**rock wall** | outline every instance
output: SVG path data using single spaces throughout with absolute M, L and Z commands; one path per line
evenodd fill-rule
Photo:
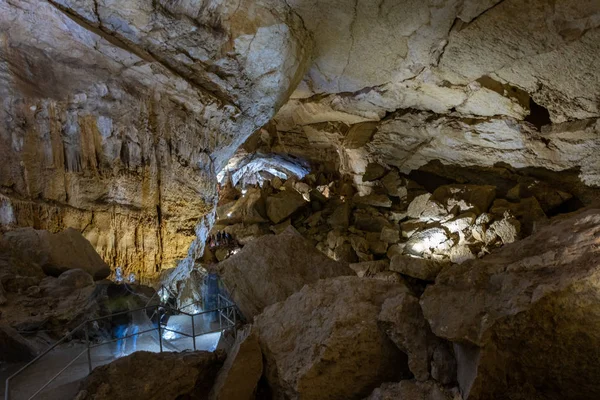
M 55 0 L 49 1 L 17 0 L 0 3 L 0 159 L 0 225 L 5 229 L 20 225 L 57 231 L 69 226 L 80 230 L 112 267 L 121 265 L 143 277 L 152 277 L 185 256 L 195 235 L 196 224 L 216 203 L 215 175 L 244 140 L 273 116 L 304 74 L 312 43 L 299 18 L 280 2 L 244 1 L 236 7 L 226 2 L 162 1 Z

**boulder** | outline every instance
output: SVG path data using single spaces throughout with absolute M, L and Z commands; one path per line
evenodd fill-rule
M 480 214 L 487 211 L 496 196 L 496 187 L 489 185 L 480 185 L 454 184 L 441 186 L 435 190 L 430 199 L 437 201 L 444 206 L 449 211 L 456 206 L 461 213 L 471 211 Z
M 430 193 L 426 193 L 416 197 L 408 206 L 407 213 L 408 217 L 422 220 L 423 221 L 439 221 L 447 219 L 450 211 L 441 203 L 433 199 Z
M 381 215 L 368 212 L 364 210 L 358 210 L 353 213 L 354 219 L 354 226 L 358 229 L 364 231 L 372 232 L 376 232 L 380 233 L 384 227 L 391 227 L 392 225 L 386 218 Z
M 427 281 L 434 281 L 439 273 L 448 263 L 445 263 L 402 255 L 394 255 L 391 259 L 390 266 L 390 270 L 415 278 Z
M 334 260 L 341 261 L 347 263 L 355 263 L 358 259 L 356 253 L 353 248 L 351 244 L 347 242 L 337 246 L 334 250 Z
M 273 223 L 277 224 L 289 217 L 302 207 L 307 204 L 301 194 L 294 190 L 288 190 L 290 189 L 279 192 L 275 195 L 267 197 L 266 202 L 267 215 Z
M 97 253 L 94 248 L 81 234 L 77 229 L 68 228 L 61 232 L 55 234 L 42 230 L 35 230 L 31 228 L 21 228 L 6 233 L 3 237 L 4 246 L 9 247 L 14 258 L 18 258 L 24 262 L 40 266 L 46 275 L 57 276 L 70 269 L 81 269 L 89 273 L 96 280 L 104 279 L 110 275 L 110 268 Z
M 86 272 L 80 269 L 73 269 L 63 272 L 58 278 L 50 277 L 46 277 L 40 284 L 40 288 L 46 296 L 57 298 L 66 297 L 71 294 L 76 290 L 95 286 L 92 276 Z
M 362 399 L 383 382 L 400 379 L 408 373 L 406 356 L 395 346 L 378 325 L 377 319 L 385 299 L 408 292 L 408 288 L 401 284 L 356 277 L 328 278 L 306 286 L 286 300 L 268 307 L 255 321 L 265 362 L 265 376 L 273 393 L 273 398 L 316 399 Z
M 397 171 L 393 170 L 383 177 L 381 181 L 389 196 L 398 197 L 402 199 L 407 198 L 408 191 L 406 185 L 406 181 L 401 177 Z
M 523 240 L 507 245 L 479 260 L 473 260 L 444 269 L 437 277 L 435 285 L 428 286 L 421 298 L 423 312 L 435 334 L 455 343 L 459 382 L 463 395 L 470 400 L 519 399 L 588 399 L 600 397 L 600 364 L 598 353 L 600 346 L 600 314 L 598 308 L 600 273 L 600 209 L 590 209 L 559 219 Z
M 397 243 L 400 239 L 400 231 L 396 228 L 383 227 L 383 228 L 380 235 L 380 240 L 387 243 Z
M 544 211 L 535 197 L 531 197 L 527 198 L 521 199 L 516 203 L 501 199 L 496 199 L 490 208 L 490 213 L 496 216 L 496 218 L 501 219 L 507 211 L 520 222 L 522 230 L 525 235 L 529 235 L 534 232 L 536 225 L 546 223 L 548 219 Z
M 259 344 L 257 335 L 252 331 L 252 327 L 248 326 L 245 330 L 238 331 L 236 340 L 226 359 L 224 364 L 218 374 L 209 396 L 209 400 L 249 400 L 253 399 L 258 383 L 263 371 L 263 363 L 261 349 Z
M 392 206 L 392 201 L 387 195 L 383 194 L 371 194 L 364 196 L 362 196 L 357 193 L 353 197 L 353 201 L 355 204 L 372 206 L 375 207 L 381 207 L 388 208 Z
M 494 221 L 486 232 L 486 239 L 488 243 L 492 242 L 495 238 L 499 238 L 503 244 L 507 244 L 515 242 L 519 237 L 520 229 L 520 225 L 519 221 L 514 218 L 507 212 L 501 220 Z
M 270 230 L 268 228 L 265 224 L 248 224 L 238 224 L 230 225 L 221 230 L 232 235 L 235 240 L 241 245 L 245 245 L 259 237 L 270 234 Z
M 31 361 L 37 355 L 37 351 L 33 345 L 19 334 L 18 332 L 9 325 L 4 322 L 0 322 L 0 361 L 10 363 Z
M 350 221 L 351 205 L 349 201 L 347 201 L 335 208 L 334 212 L 331 215 L 327 220 L 328 224 L 335 228 L 347 229 L 350 225 Z
M 374 390 L 372 394 L 364 400 L 463 400 L 457 389 L 448 389 L 432 381 L 424 382 L 404 380 L 398 383 L 385 383 L 378 388 Z
M 386 172 L 386 168 L 377 163 L 369 163 L 366 167 L 365 172 L 362 177 L 362 182 L 368 182 L 376 180 L 384 176 Z
M 219 220 L 219 223 L 229 225 L 242 223 L 247 224 L 255 224 L 265 222 L 267 221 L 266 216 L 265 200 L 260 188 L 249 187 L 251 188 L 246 189 L 246 193 L 236 201 L 224 205 L 217 208 L 217 216 Z
M 451 237 L 449 236 L 447 231 L 443 228 L 433 227 L 421 231 L 411 236 L 406 244 L 405 251 L 406 254 L 420 257 L 426 255 L 433 253 L 444 253 L 450 249 L 454 243 Z
M 420 381 L 427 381 L 430 377 L 430 360 L 440 340 L 432 334 L 428 324 L 424 317 L 419 303 L 419 299 L 409 293 L 401 293 L 396 296 L 387 298 L 384 302 L 378 317 L 380 325 L 392 340 L 404 353 L 408 355 L 408 365 L 415 378 Z
M 154 353 L 143 351 L 138 351 L 126 357 L 120 358 L 107 365 L 97 367 L 82 383 L 78 394 L 74 400 L 124 400 L 134 399 L 157 400 L 175 400 L 189 394 L 190 398 L 206 398 L 225 359 L 225 353 L 221 351 L 213 352 L 206 352 L 202 351 L 174 353 L 169 352 L 161 353 Z
M 300 289 L 306 284 L 325 278 L 343 275 L 353 275 L 353 271 L 345 263 L 337 262 L 325 256 L 299 234 L 294 228 L 290 227 L 281 234 L 259 238 L 243 247 L 239 252 L 219 264 L 217 268 L 223 282 L 244 316 L 250 320 L 267 306 L 283 300 Z

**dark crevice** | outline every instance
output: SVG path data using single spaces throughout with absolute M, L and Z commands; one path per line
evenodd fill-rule
M 545 107 L 539 105 L 530 97 L 529 102 L 530 114 L 524 120 L 534 125 L 540 131 L 543 126 L 548 125 L 552 123 L 549 112 Z

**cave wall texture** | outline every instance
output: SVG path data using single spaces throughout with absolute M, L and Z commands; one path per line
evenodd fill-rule
M 147 277 L 173 265 L 187 254 L 199 220 L 212 209 L 216 198 L 215 175 L 242 142 L 274 115 L 304 74 L 312 45 L 300 19 L 279 1 L 206 1 L 16 0 L 0 0 L 0 174 L 0 223 L 4 226 L 31 226 L 55 231 L 71 225 L 81 231 L 112 266 L 122 265 Z
M 250 135 L 257 130 L 268 143 L 268 149 L 334 165 L 360 182 L 368 161 L 396 166 L 407 173 L 437 159 L 444 164 L 488 167 L 502 161 L 516 168 L 539 167 L 554 171 L 574 170 L 583 184 L 600 187 L 600 3 L 595 0 L 379 0 L 230 0 L 0 0 L 0 226 L 30 226 L 56 231 L 68 226 L 79 228 L 111 266 L 122 265 L 149 277 L 185 258 L 193 238 L 207 230 L 203 216 L 211 215 L 216 199 L 215 176 Z M 199 240 L 190 252 L 201 255 L 202 245 Z

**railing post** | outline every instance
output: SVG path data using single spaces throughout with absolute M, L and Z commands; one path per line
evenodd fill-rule
M 162 336 L 161 321 L 161 317 L 160 312 L 159 305 L 157 305 L 157 309 L 158 327 L 158 334 L 160 353 L 164 352 L 163 351 Z
M 5 400 L 10 400 L 10 387 L 9 389 L 10 382 L 10 378 L 8 378 L 5 383 Z
M 196 342 L 195 325 L 194 314 L 191 315 L 192 325 L 192 334 L 193 346 L 193 350 L 196 351 Z
M 86 321 L 85 326 L 85 336 L 87 348 L 87 354 L 88 366 L 89 374 L 93 373 L 92 372 L 92 367 L 91 352 L 90 348 L 89 331 L 88 324 L 89 326 L 89 321 Z

